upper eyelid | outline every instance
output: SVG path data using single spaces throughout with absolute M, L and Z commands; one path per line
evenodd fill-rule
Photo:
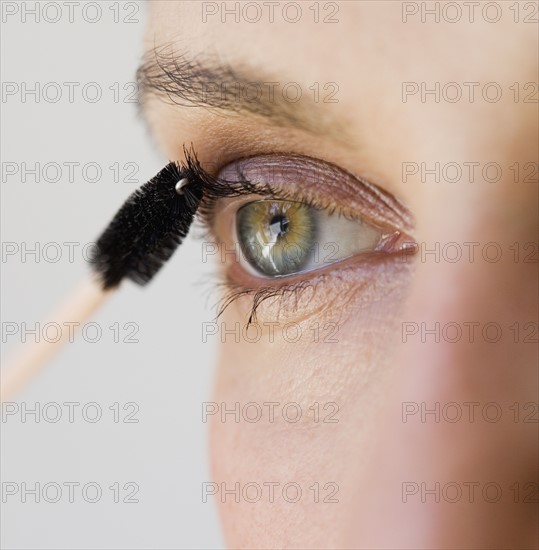
M 413 229 L 413 218 L 408 209 L 392 195 L 366 180 L 356 176 L 333 164 L 301 155 L 284 153 L 273 154 L 242 158 L 229 164 L 220 171 L 218 177 L 225 184 L 237 185 L 243 181 L 251 188 L 237 194 L 246 195 L 253 193 L 279 198 L 306 202 L 323 209 L 338 210 L 345 216 L 355 217 L 359 216 L 365 221 L 390 230 L 397 230 L 410 234 Z

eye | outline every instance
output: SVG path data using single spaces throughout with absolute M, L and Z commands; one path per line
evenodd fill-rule
M 232 303 L 244 297 L 253 297 L 248 322 L 254 319 L 262 302 L 268 306 L 264 311 L 281 315 L 287 307 L 305 312 L 316 309 L 314 294 L 322 303 L 332 301 L 339 295 L 349 300 L 353 289 L 366 289 L 370 283 L 380 286 L 385 277 L 407 266 L 398 253 L 414 240 L 410 236 L 413 227 L 411 214 L 397 199 L 379 187 L 328 162 L 300 155 L 276 153 L 239 159 L 222 168 L 216 177 L 204 173 L 206 194 L 199 212 L 212 240 L 211 254 L 219 260 L 224 268 L 220 271 L 225 292 L 219 307 L 219 315 Z M 357 278 L 349 277 L 356 272 Z
M 348 219 L 338 213 L 316 208 L 297 201 L 267 199 L 249 202 L 236 210 L 236 238 L 241 250 L 240 260 L 246 268 L 253 270 L 256 275 L 268 277 L 284 277 L 295 274 L 309 272 L 361 253 L 374 251 L 382 238 L 382 231 L 359 220 Z

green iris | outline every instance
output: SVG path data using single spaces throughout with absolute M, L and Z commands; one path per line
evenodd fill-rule
M 309 263 L 317 235 L 317 210 L 301 203 L 281 200 L 261 200 L 247 203 L 237 211 L 236 219 L 238 239 L 244 256 L 255 270 L 267 276 L 284 276 L 299 272 Z

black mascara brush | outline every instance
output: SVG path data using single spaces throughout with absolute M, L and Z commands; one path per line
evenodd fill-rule
M 63 326 L 65 322 L 82 324 L 126 277 L 141 285 L 148 283 L 171 256 L 187 235 L 203 197 L 205 185 L 212 185 L 210 179 L 206 177 L 195 156 L 186 151 L 186 163 L 182 165 L 171 162 L 154 177 L 129 196 L 97 241 L 90 263 L 96 276 L 85 282 L 70 295 L 59 309 L 49 320 Z M 56 341 L 41 340 L 24 346 L 2 371 L 1 401 L 8 399 L 33 376 L 39 369 L 68 339 L 70 331 L 62 331 L 62 337 Z
M 119 210 L 98 240 L 91 261 L 95 271 L 101 278 L 104 291 L 117 287 L 125 277 L 141 285 L 148 283 L 181 243 L 188 233 L 203 195 L 202 182 L 194 176 L 189 168 L 171 162 L 154 177 L 131 195 Z

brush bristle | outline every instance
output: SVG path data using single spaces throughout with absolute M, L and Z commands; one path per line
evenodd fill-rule
M 191 177 L 192 171 L 189 166 L 183 167 L 171 162 L 153 178 L 143 185 L 130 196 L 119 210 L 109 225 L 98 239 L 90 262 L 100 277 L 104 290 L 116 287 L 126 277 L 141 285 L 148 283 L 186 237 L 203 195 L 202 185 L 197 177 Z M 189 178 L 189 184 L 182 190 L 182 194 L 176 193 L 175 184 L 183 178 Z

